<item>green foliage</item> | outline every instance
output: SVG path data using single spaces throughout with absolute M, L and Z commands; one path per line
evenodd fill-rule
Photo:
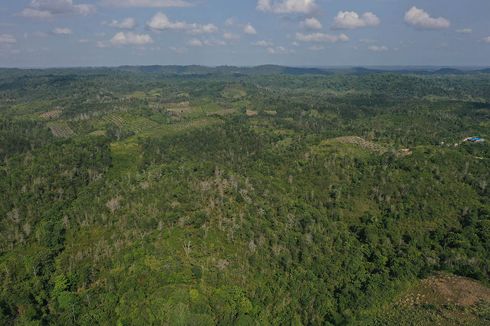
M 394 73 L 311 75 L 315 70 L 280 70 L 274 66 L 238 73 L 223 66 L 210 74 L 207 68 L 166 68 L 122 69 L 24 71 L 0 71 L 0 311 L 0 324 L 108 325 L 242 325 L 271 324 L 318 325 L 363 323 L 392 323 L 439 317 L 430 305 L 403 317 L 403 310 L 384 316 L 369 314 L 395 297 L 406 285 L 441 270 L 489 283 L 490 239 L 489 144 L 460 143 L 467 136 L 490 138 L 490 95 L 488 75 L 437 76 Z M 47 125 L 54 123 L 70 126 L 75 132 L 66 139 L 52 137 Z M 40 115 L 59 107 L 61 114 L 45 121 Z M 476 308 L 482 320 L 489 317 L 485 309 Z

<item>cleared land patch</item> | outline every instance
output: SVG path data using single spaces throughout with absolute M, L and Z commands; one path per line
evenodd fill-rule
M 136 133 L 141 133 L 148 129 L 154 128 L 159 126 L 159 124 L 145 117 L 137 116 L 109 114 L 109 115 L 104 116 L 103 120 L 106 122 L 111 123 L 117 126 L 118 128 L 132 131 Z
M 62 113 L 62 110 L 60 109 L 56 109 L 47 112 L 41 113 L 39 116 L 44 119 L 51 120 L 51 119 L 55 119 L 59 118 Z
M 165 105 L 164 106 L 167 111 L 170 115 L 179 117 L 190 114 L 194 111 L 189 102 L 187 101 L 183 101 L 185 102 L 175 103 L 169 103 Z
M 74 135 L 74 131 L 70 128 L 66 122 L 54 122 L 48 124 L 48 127 L 54 136 L 60 138 L 68 138 Z
M 373 142 L 368 141 L 360 137 L 356 136 L 343 136 L 345 137 L 340 137 L 332 139 L 330 140 L 333 141 L 339 142 L 341 143 L 357 145 L 358 146 L 373 152 L 376 152 L 381 154 L 387 152 L 386 148 L 380 145 Z
M 490 288 L 472 279 L 448 274 L 438 274 L 421 281 L 392 304 L 384 307 L 377 312 L 376 322 L 371 325 L 443 325 L 490 325 Z
M 206 118 L 198 119 L 171 124 L 165 125 L 158 125 L 157 127 L 145 129 L 141 134 L 141 136 L 146 137 L 158 137 L 170 135 L 189 130 L 197 128 L 201 128 L 217 124 L 223 122 L 217 118 L 208 117 Z
M 258 115 L 258 112 L 256 111 L 250 110 L 246 110 L 246 115 L 249 117 L 253 117 Z
M 471 279 L 450 275 L 441 274 L 426 279 L 422 281 L 415 291 L 399 301 L 398 304 L 405 305 L 413 305 L 430 304 L 439 305 L 452 304 L 463 307 L 475 305 L 480 302 L 485 302 L 490 304 L 490 289 Z
M 124 121 L 121 116 L 116 115 L 112 114 L 110 114 L 103 117 L 104 122 L 105 121 L 111 123 L 115 125 L 119 128 L 123 128 L 124 126 Z
M 247 92 L 241 87 L 237 86 L 235 87 L 228 87 L 223 90 L 222 95 L 223 97 L 233 99 L 239 99 L 246 96 L 247 94 Z

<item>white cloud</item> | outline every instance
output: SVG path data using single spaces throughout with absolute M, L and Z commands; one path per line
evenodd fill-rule
M 258 41 L 254 43 L 252 43 L 252 45 L 260 47 L 272 47 L 274 44 L 272 42 L 263 40 L 259 40 L 261 41 Z
M 21 16 L 31 18 L 35 18 L 46 19 L 51 18 L 56 15 L 67 14 L 75 14 L 86 15 L 96 12 L 96 7 L 91 4 L 74 4 L 73 0 L 31 0 L 30 4 L 18 14 Z
M 215 33 L 218 31 L 218 27 L 213 24 L 200 25 L 196 24 L 192 24 L 192 26 L 189 31 L 189 33 L 194 34 L 208 34 Z
M 286 54 L 292 52 L 286 48 L 282 46 L 278 46 L 276 47 L 269 47 L 267 48 L 267 52 L 270 54 Z
M 182 21 L 180 21 L 172 22 L 164 13 L 160 12 L 156 14 L 155 14 L 147 24 L 148 27 L 155 30 L 182 30 L 187 29 L 189 28 L 188 24 Z
M 380 20 L 376 15 L 371 12 L 367 12 L 360 15 L 353 11 L 340 11 L 337 15 L 334 20 L 333 29 L 353 29 L 367 27 L 374 27 L 380 25 Z
M 301 33 L 296 33 L 296 40 L 303 42 L 328 42 L 332 43 L 341 42 L 346 42 L 350 39 L 349 38 L 346 34 L 334 35 L 323 33 L 318 32 L 318 33 L 305 34 Z
M 235 25 L 236 21 L 235 23 L 235 18 L 231 17 L 227 19 L 226 19 L 225 23 L 226 24 L 224 25 L 229 27 Z
M 308 50 L 313 51 L 320 51 L 325 49 L 325 47 L 324 46 L 314 45 L 312 47 L 311 45 L 308 49 Z
M 46 10 L 40 10 L 29 8 L 24 8 L 19 14 L 20 16 L 28 18 L 48 19 L 53 17 L 52 13 Z
M 158 8 L 179 7 L 189 7 L 193 5 L 187 1 L 181 0 L 102 0 L 102 4 L 110 6 L 119 7 L 130 7 L 153 8 Z
M 39 31 L 37 31 L 31 34 L 36 37 L 45 37 L 49 36 L 49 34 L 45 32 Z
M 240 36 L 230 32 L 226 32 L 224 33 L 223 34 L 223 38 L 226 40 L 232 41 L 239 40 L 240 38 Z
M 369 50 L 373 52 L 384 52 L 389 50 L 389 48 L 385 46 L 371 45 L 373 46 L 369 46 L 368 49 Z
M 322 27 L 323 27 L 321 23 L 318 19 L 311 17 L 313 18 L 308 18 L 301 22 L 300 24 L 303 28 L 312 29 L 322 29 Z
M 226 42 L 222 40 L 205 40 L 204 43 L 205 45 L 210 46 L 222 46 L 226 45 Z
M 367 38 L 364 38 L 360 39 L 361 44 L 362 43 L 369 44 L 376 43 L 377 41 L 373 39 Z
M 70 28 L 66 28 L 59 27 L 55 28 L 52 31 L 53 34 L 62 35 L 70 35 L 72 34 L 72 30 Z
M 308 14 L 314 12 L 317 8 L 316 0 L 258 0 L 256 8 L 260 11 L 266 12 L 270 12 L 278 14 L 282 14 L 297 13 Z
M 96 45 L 99 48 L 107 48 L 111 45 L 108 42 L 98 41 L 97 40 Z
M 137 25 L 136 19 L 129 17 L 120 21 L 116 20 L 113 20 L 109 23 L 107 25 L 114 28 L 123 29 L 130 29 L 128 30 L 134 29 Z
M 405 22 L 409 24 L 418 28 L 425 29 L 444 29 L 450 27 L 450 21 L 445 18 L 441 17 L 435 18 L 431 17 L 427 12 L 414 6 L 406 12 L 405 17 Z
M 173 46 L 168 48 L 170 49 L 170 50 L 174 52 L 179 54 L 183 54 L 187 53 L 187 48 L 183 47 L 177 47 Z
M 483 39 L 483 42 L 490 44 L 490 36 L 486 37 Z
M 255 28 L 249 23 L 245 25 L 243 29 L 244 33 L 251 35 L 253 35 L 257 34 L 257 32 Z
M 204 45 L 202 41 L 198 39 L 193 39 L 188 42 L 188 45 L 195 47 L 200 47 Z
M 9 34 L 0 34 L 0 45 L 8 45 L 15 44 L 17 41 L 15 37 L 13 35 Z
M 226 42 L 225 42 L 221 40 L 214 40 L 216 39 L 210 40 L 205 40 L 195 39 L 191 39 L 188 43 L 189 46 L 197 47 L 208 46 L 221 46 L 226 45 Z
M 474 31 L 470 28 L 465 28 L 461 29 L 457 29 L 456 31 L 457 33 L 468 34 L 472 33 Z
M 191 34 L 208 34 L 217 32 L 218 28 L 213 24 L 209 24 L 203 25 L 192 23 L 192 24 L 182 21 L 171 21 L 163 12 L 159 12 L 155 14 L 147 24 L 150 29 L 158 31 L 169 30 L 181 30 L 186 31 Z
M 130 32 L 125 33 L 123 32 L 118 32 L 109 42 L 113 45 L 145 45 L 153 43 L 153 39 L 149 35 L 145 34 L 137 34 Z

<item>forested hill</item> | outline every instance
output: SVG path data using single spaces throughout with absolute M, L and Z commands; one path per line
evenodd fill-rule
M 411 324 L 488 325 L 490 300 L 490 75 L 483 72 L 460 73 L 455 70 L 398 72 L 350 68 L 345 70 L 267 66 L 254 68 L 153 66 L 137 67 L 30 70 L 0 68 L 0 325 L 407 325 Z
M 328 68 L 324 67 L 291 67 L 275 65 L 264 65 L 252 67 L 222 66 L 213 67 L 194 65 L 183 66 L 175 65 L 150 65 L 148 66 L 134 66 L 104 67 L 66 68 L 62 69 L 58 68 L 34 69 L 0 68 L 0 71 L 3 75 L 8 74 L 22 75 L 26 73 L 43 75 L 48 74 L 66 74 L 70 72 L 78 74 L 93 74 L 121 72 L 143 73 L 148 74 L 171 75 L 204 75 L 208 76 L 217 75 L 316 75 L 346 74 L 357 75 L 383 73 L 409 74 L 426 75 L 464 75 L 487 74 L 490 72 L 490 68 L 464 68 L 442 67 L 389 67 L 332 67 Z

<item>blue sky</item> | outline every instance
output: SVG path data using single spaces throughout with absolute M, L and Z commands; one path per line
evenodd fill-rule
M 163 64 L 244 65 L 275 64 L 302 66 L 372 65 L 415 65 L 490 66 L 490 0 L 204 0 L 0 0 L 0 67 L 13 67 L 105 66 Z

